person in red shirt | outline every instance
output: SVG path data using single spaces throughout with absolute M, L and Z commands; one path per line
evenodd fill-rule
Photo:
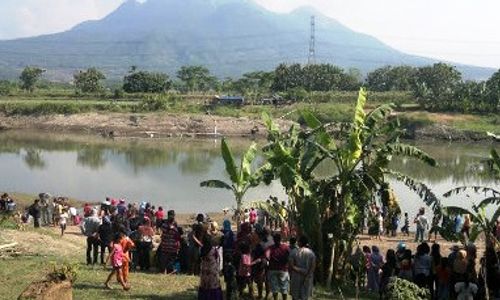
M 254 226 L 257 221 L 257 211 L 252 207 L 250 212 L 249 215 L 249 221 L 252 226 Z
M 273 296 L 274 300 L 277 300 L 280 292 L 282 295 L 282 299 L 286 300 L 288 292 L 289 286 L 289 279 L 288 266 L 290 251 L 289 246 L 281 242 L 281 234 L 277 233 L 273 235 L 274 245 L 268 248 L 267 254 L 267 258 L 269 262 L 268 275 L 268 279 L 270 283 Z
M 162 206 L 161 205 L 155 213 L 156 223 L 156 225 L 155 223 L 157 229 L 160 230 L 163 223 L 164 215 L 164 211 Z

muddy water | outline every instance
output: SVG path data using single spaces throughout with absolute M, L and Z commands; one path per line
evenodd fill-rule
M 51 134 L 25 131 L 19 132 L 12 131 L 0 133 L 0 191 L 20 192 L 34 194 L 44 191 L 56 195 L 68 195 L 77 199 L 99 201 L 107 196 L 116 197 L 124 197 L 132 201 L 146 201 L 182 212 L 216 211 L 234 205 L 230 191 L 199 188 L 199 182 L 208 179 L 226 179 L 223 160 L 219 156 L 220 141 L 208 139 L 168 139 L 164 140 L 150 139 L 125 139 L 111 140 L 92 136 Z M 491 144 L 470 144 L 435 142 L 416 144 L 439 160 L 440 167 L 432 168 L 408 159 L 397 159 L 393 161 L 393 168 L 424 182 L 433 188 L 436 194 L 440 195 L 453 187 L 464 185 L 487 185 L 494 186 L 494 183 L 477 175 L 473 170 L 478 163 L 487 156 Z M 413 215 L 418 208 L 424 204 L 401 183 L 393 182 L 393 186 L 400 200 L 403 210 Z M 283 190 L 278 182 L 268 186 L 261 186 L 250 191 L 245 200 L 262 200 L 273 194 L 284 199 Z M 446 201 L 470 208 L 472 201 L 479 198 L 474 195 L 465 194 Z M 231 140 L 230 144 L 234 147 L 236 153 L 241 153 L 250 142 L 247 140 Z M 332 171 L 326 163 L 318 169 L 318 173 L 327 174 Z

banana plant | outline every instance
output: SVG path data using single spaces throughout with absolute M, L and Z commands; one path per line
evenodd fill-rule
M 393 156 L 407 156 L 421 160 L 430 165 L 436 165 L 435 160 L 424 152 L 412 146 L 400 142 L 399 137 L 402 133 L 398 121 L 391 118 L 393 105 L 382 105 L 369 113 L 365 113 L 366 91 L 361 88 L 352 123 L 340 125 L 340 130 L 332 131 L 333 124 L 323 124 L 309 112 L 303 112 L 302 117 L 307 127 L 300 130 L 293 126 L 286 132 L 280 131 L 269 116 L 264 113 L 264 122 L 267 127 L 269 144 L 264 148 L 264 152 L 272 168 L 274 176 L 280 179 L 292 203 L 296 222 L 300 230 L 311 238 L 323 264 L 328 260 L 327 283 L 331 284 L 334 278 L 341 278 L 345 275 L 347 259 L 355 239 L 361 228 L 361 221 L 365 216 L 366 209 L 390 173 L 389 164 Z M 330 161 L 333 166 L 327 176 L 317 177 L 314 170 L 324 161 Z M 331 253 L 323 253 L 324 248 L 331 248 Z M 327 247 L 322 246 L 327 241 Z
M 473 225 L 468 240 L 471 242 L 475 242 L 480 236 L 484 236 L 485 248 L 492 247 L 496 256 L 496 260 L 498 261 L 498 256 L 497 251 L 500 247 L 500 242 L 495 234 L 496 230 L 496 223 L 500 215 L 500 191 L 487 187 L 473 186 L 475 187 L 459 187 L 449 191 L 442 196 L 449 197 L 460 194 L 471 189 L 476 193 L 484 193 L 485 198 L 478 203 L 473 205 L 471 210 L 455 206 L 448 206 L 443 208 L 445 214 L 450 216 L 463 215 L 468 214 L 470 217 Z M 490 205 L 497 208 L 496 209 L 491 217 L 487 217 L 486 210 Z M 485 280 L 486 295 L 486 299 L 489 299 L 488 286 L 488 280 Z M 483 270 L 486 270 L 486 260 L 482 260 Z M 466 242 L 465 237 L 461 237 L 462 242 Z M 443 237 L 447 238 L 446 233 Z M 487 274 L 483 274 L 483 276 L 487 276 Z
M 257 145 L 253 142 L 243 155 L 239 167 L 236 163 L 232 152 L 225 139 L 222 139 L 221 144 L 221 154 L 225 164 L 225 169 L 230 179 L 229 183 L 216 179 L 204 181 L 200 183 L 200 187 L 219 188 L 231 190 L 234 196 L 236 204 L 235 215 L 236 213 L 237 224 L 240 224 L 241 209 L 243 202 L 244 196 L 249 189 L 258 186 L 264 178 L 265 172 L 269 167 L 267 163 L 256 170 L 252 170 L 252 166 L 257 154 Z

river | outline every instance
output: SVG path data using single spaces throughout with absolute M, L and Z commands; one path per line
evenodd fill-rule
M 120 139 L 112 140 L 88 135 L 55 134 L 27 131 L 8 131 L 0 133 L 0 191 L 19 192 L 33 194 L 48 192 L 54 195 L 62 195 L 89 201 L 101 201 L 107 196 L 119 198 L 123 197 L 131 201 L 146 201 L 185 213 L 192 212 L 214 212 L 233 205 L 232 194 L 226 190 L 210 189 L 198 187 L 200 182 L 207 179 L 226 179 L 223 161 L 219 155 L 220 141 L 211 139 Z M 438 196 L 451 188 L 464 185 L 485 185 L 494 187 L 495 183 L 478 175 L 473 170 L 488 154 L 491 145 L 470 143 L 450 143 L 442 141 L 415 143 L 438 160 L 439 167 L 432 168 L 410 159 L 395 159 L 392 163 L 392 168 L 409 175 L 429 185 Z M 403 209 L 412 215 L 424 204 L 416 195 L 399 182 L 391 181 Z M 271 194 L 283 199 L 284 195 L 281 185 L 276 182 L 268 186 L 260 186 L 249 191 L 245 200 L 264 200 Z M 465 194 L 445 201 L 469 208 L 472 202 L 481 197 L 471 194 Z M 250 144 L 248 140 L 234 139 L 228 141 L 238 155 Z M 317 171 L 325 174 L 331 171 L 326 163 Z M 262 145 L 264 141 L 257 142 Z

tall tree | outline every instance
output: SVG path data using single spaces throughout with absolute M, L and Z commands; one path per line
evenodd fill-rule
M 171 87 L 171 82 L 168 75 L 164 73 L 160 73 L 144 71 L 136 71 L 134 68 L 129 74 L 124 77 L 123 84 L 123 90 L 129 93 L 159 93 L 167 91 Z
M 413 92 L 418 101 L 422 104 L 425 109 L 434 110 L 444 107 L 448 107 L 453 99 L 455 89 L 461 81 L 461 73 L 453 66 L 443 63 L 437 63 L 431 66 L 421 67 L 417 70 Z
M 196 91 L 206 91 L 214 87 L 214 86 L 217 81 L 215 77 L 211 75 L 209 70 L 203 66 L 182 66 L 177 73 L 177 77 L 183 82 L 185 86 L 187 91 L 191 92 Z
M 74 74 L 74 80 L 75 86 L 77 93 L 97 93 L 103 90 L 103 86 L 101 81 L 106 78 L 102 72 L 97 69 L 92 67 L 84 71 L 81 70 Z
M 36 86 L 37 81 L 38 82 L 45 70 L 41 69 L 37 67 L 32 67 L 28 66 L 26 67 L 25 67 L 21 74 L 19 79 L 21 80 L 21 88 L 31 93 L 33 92 Z

